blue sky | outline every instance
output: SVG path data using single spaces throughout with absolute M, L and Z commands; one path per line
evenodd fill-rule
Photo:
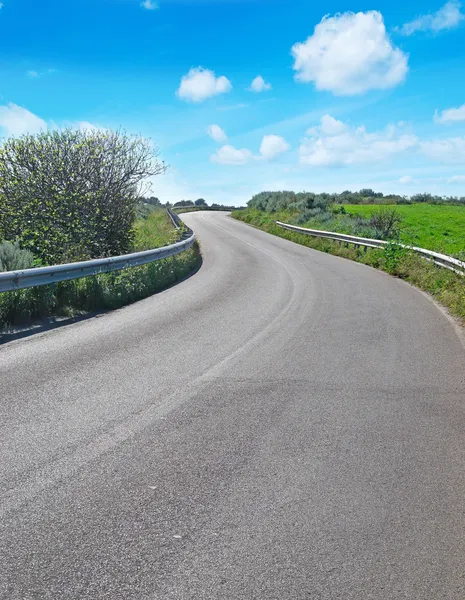
M 258 191 L 282 189 L 332 191 L 370 187 L 380 191 L 412 194 L 421 191 L 465 196 L 465 8 L 454 1 L 326 2 L 324 6 L 301 0 L 139 0 L 80 0 L 75 2 L 24 0 L 4 0 L 0 13 L 0 135 L 5 136 L 57 126 L 122 128 L 152 138 L 171 170 L 153 181 L 153 193 L 165 201 L 203 197 L 209 202 L 242 204 Z

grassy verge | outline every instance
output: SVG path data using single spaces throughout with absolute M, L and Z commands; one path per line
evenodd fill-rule
M 115 309 L 147 297 L 168 287 L 185 277 L 199 266 L 201 258 L 197 242 L 192 248 L 178 255 L 142 266 L 106 274 L 101 274 L 66 282 L 11 292 L 0 293 L 0 328 L 47 316 L 73 316 L 87 312 L 104 309 Z M 177 241 L 179 234 L 173 227 L 166 211 L 154 211 L 146 219 L 136 222 L 136 237 L 134 251 L 164 246 Z
M 331 240 L 309 236 L 289 231 L 279 227 L 275 223 L 276 219 L 285 222 L 293 215 L 289 213 L 268 213 L 252 209 L 232 212 L 232 217 L 273 234 L 311 248 L 359 262 L 381 269 L 394 276 L 402 278 L 430 294 L 446 307 L 465 324 L 465 278 L 448 270 L 427 262 L 412 252 L 393 244 L 388 245 L 385 249 L 368 249 L 348 247 Z
M 135 234 L 134 251 L 140 251 L 168 245 L 177 241 L 179 237 L 179 233 L 174 227 L 165 209 L 163 209 L 161 210 L 155 210 L 148 215 L 147 218 L 137 220 L 135 224 Z

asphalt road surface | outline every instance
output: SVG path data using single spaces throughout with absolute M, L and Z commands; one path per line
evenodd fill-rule
M 191 213 L 184 218 L 200 238 L 205 263 L 196 275 L 169 290 L 116 312 L 3 345 L 0 350 L 0 598 L 11 600 L 303 599 L 326 600 L 464 600 L 465 592 L 465 346 L 450 320 L 422 293 L 384 273 L 276 238 L 217 213 Z

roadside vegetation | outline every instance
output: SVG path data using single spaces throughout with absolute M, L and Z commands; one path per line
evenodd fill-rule
M 418 194 L 410 198 L 380 195 L 370 190 L 362 190 L 358 192 L 344 192 L 340 194 L 323 194 L 283 192 L 264 192 L 256 195 L 248 203 L 248 211 L 255 210 L 264 214 L 274 214 L 274 219 L 305 227 L 379 239 L 396 241 L 463 258 L 465 247 L 465 197 L 461 198 L 432 196 L 428 194 Z M 346 203 L 345 199 L 353 202 L 354 198 L 356 203 Z
M 185 213 L 199 211 L 231 211 L 238 210 L 246 207 L 241 207 L 222 205 L 213 202 L 210 206 L 204 199 L 199 199 L 194 202 L 189 200 L 185 200 L 177 202 L 173 205 L 173 211 L 180 213 Z
M 403 198 L 401 204 L 373 203 L 373 196 L 364 196 L 369 202 L 353 204 L 342 204 L 340 194 L 322 194 L 282 192 L 265 192 L 255 196 L 249 201 L 247 209 L 233 212 L 233 217 L 268 232 L 318 250 L 360 262 L 385 271 L 408 281 L 432 295 L 455 315 L 465 321 L 465 278 L 453 272 L 429 263 L 411 251 L 400 246 L 399 241 L 445 253 L 465 260 L 465 203 L 461 199 L 439 200 L 424 194 L 419 202 Z M 337 232 L 391 241 L 384 249 L 368 249 L 349 247 L 334 241 L 288 231 L 276 225 L 276 220 L 310 228 Z M 429 197 L 429 202 L 424 201 L 423 197 Z
M 166 209 L 159 208 L 152 211 L 144 218 L 136 219 L 134 227 L 134 238 L 133 251 L 140 251 L 160 247 L 174 243 L 179 240 L 180 234 L 178 230 L 174 228 Z
M 163 290 L 187 276 L 200 266 L 201 260 L 198 244 L 175 256 L 145 265 L 111 273 L 106 273 L 65 282 L 10 292 L 0 293 L 0 327 L 18 324 L 39 318 L 52 316 L 71 317 L 94 311 L 119 308 Z M 145 219 L 136 220 L 134 227 L 135 231 L 133 252 L 167 245 L 178 241 L 179 233 L 173 226 L 165 209 L 156 209 Z M 17 246 L 11 251 L 12 244 L 6 242 L 0 245 L 0 260 L 5 266 L 4 270 L 15 270 L 29 267 L 34 265 L 33 255 L 24 251 L 18 250 Z M 7 261 L 3 261 L 6 253 Z
M 147 178 L 165 172 L 165 166 L 158 158 L 157 152 L 149 141 L 120 132 L 63 130 L 6 140 L 0 149 L 0 271 L 9 271 L 123 254 L 170 244 L 178 240 L 181 233 L 174 228 L 166 211 L 156 199 L 139 197 L 141 186 Z M 0 293 L 0 327 L 47 316 L 72 316 L 95 310 L 117 308 L 166 288 L 193 271 L 200 263 L 199 250 L 196 246 L 178 255 L 140 267 L 29 289 Z
M 223 205 L 216 203 L 208 204 L 205 200 L 201 198 L 194 201 L 190 200 L 182 200 L 173 204 L 167 203 L 163 205 L 157 197 L 139 197 L 136 208 L 136 214 L 140 217 L 145 217 L 156 208 L 164 207 L 167 208 L 171 208 L 174 213 L 186 213 L 198 211 L 232 211 L 246 208 L 244 207 L 240 207 Z

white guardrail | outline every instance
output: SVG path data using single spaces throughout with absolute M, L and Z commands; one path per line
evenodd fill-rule
M 192 246 L 195 240 L 195 234 L 188 228 L 179 242 L 163 247 L 125 255 L 59 265 L 27 269 L 19 271 L 0 272 L 0 292 L 11 291 L 70 280 L 92 275 L 100 274 L 142 265 L 176 255 L 186 250 Z M 168 210 L 171 219 L 175 227 L 179 230 L 181 222 L 178 216 Z
M 325 238 L 356 246 L 368 248 L 382 248 L 391 243 L 386 241 L 354 236 L 332 232 L 310 229 L 292 225 L 276 221 L 277 225 L 291 231 L 313 236 Z M 462 275 L 465 275 L 465 262 L 449 256 L 424 249 L 416 247 L 400 244 L 402 247 L 407 248 L 422 256 L 427 260 L 435 263 L 436 265 L 450 269 Z

